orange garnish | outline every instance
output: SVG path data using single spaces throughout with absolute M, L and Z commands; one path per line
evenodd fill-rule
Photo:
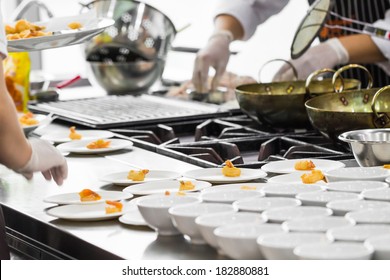
M 143 181 L 145 179 L 145 175 L 149 173 L 149 171 L 148 169 L 144 169 L 142 170 L 137 171 L 135 170 L 130 170 L 128 174 L 127 178 L 134 181 Z
M 190 181 L 179 181 L 180 183 L 179 191 L 186 191 L 195 189 L 195 185 Z
M 301 161 L 297 161 L 294 166 L 295 170 L 312 170 L 316 167 L 314 163 L 310 160 L 299 160 Z
M 79 191 L 80 200 L 83 201 L 96 201 L 101 199 L 101 196 L 95 192 L 89 189 L 83 189 L 80 193 Z
M 105 210 L 107 215 L 108 214 L 120 212 L 122 211 L 123 205 L 121 202 L 106 200 L 107 207 L 106 205 Z
M 257 189 L 254 185 L 253 187 L 249 186 L 241 186 L 240 189 L 243 190 L 256 190 Z
M 68 27 L 71 29 L 80 29 L 82 26 L 83 25 L 79 22 L 72 22 L 68 24 Z
M 86 146 L 89 149 L 93 149 L 108 148 L 110 145 L 111 141 L 106 141 L 102 139 L 99 139 L 90 143 Z
M 19 118 L 19 122 L 23 125 L 27 125 L 28 126 L 38 124 L 39 122 L 40 121 L 36 120 L 34 114 L 30 112 L 28 112 L 24 114 Z
M 318 182 L 318 181 L 323 180 L 326 182 L 326 180 L 324 174 L 319 170 L 312 170 L 312 172 L 310 173 L 306 173 L 301 176 L 301 178 L 302 182 L 306 184 L 310 184 Z
M 165 196 L 169 196 L 170 194 L 170 193 L 167 189 L 164 194 Z
M 236 177 L 240 176 L 241 172 L 241 170 L 233 165 L 233 164 L 230 160 L 226 160 L 225 162 L 225 166 L 222 169 L 222 173 L 224 176 L 231 177 Z
M 80 140 L 82 137 L 82 135 L 76 132 L 76 128 L 77 127 L 73 126 L 69 128 L 70 132 L 69 134 L 69 138 L 72 140 Z
M 386 169 L 390 169 L 390 164 L 385 164 L 383 167 Z

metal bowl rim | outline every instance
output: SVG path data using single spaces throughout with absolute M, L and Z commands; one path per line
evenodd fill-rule
M 370 134 L 370 132 L 384 132 L 388 134 L 390 134 L 390 128 L 384 128 L 382 129 L 365 129 L 349 131 L 343 133 L 338 136 L 339 139 L 345 142 L 350 143 L 372 144 L 390 144 L 390 140 L 388 141 L 366 140 L 362 140 L 347 138 L 349 137 L 356 134 L 368 132 L 365 134 Z

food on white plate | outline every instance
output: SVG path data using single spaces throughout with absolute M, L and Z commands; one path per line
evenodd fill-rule
M 50 36 L 54 33 L 50 32 L 45 32 L 43 31 L 47 28 L 44 26 L 40 26 L 32 23 L 24 19 L 20 19 L 13 25 L 15 26 L 7 25 L 5 27 L 6 36 L 7 40 L 12 40 L 25 39 L 37 37 L 48 36 Z
M 131 170 L 128 172 L 127 179 L 134 181 L 144 181 L 146 174 L 150 173 L 148 169 L 143 169 L 141 170 Z
M 38 124 L 39 122 L 35 117 L 33 113 L 29 112 L 26 113 L 19 117 L 19 121 L 22 126 L 29 126 Z
M 225 166 L 222 169 L 222 174 L 227 177 L 239 177 L 241 174 L 241 170 L 233 165 L 233 164 L 230 160 L 226 160 L 225 162 Z
M 301 179 L 303 183 L 308 184 L 312 184 L 317 182 L 323 180 L 325 181 L 325 177 L 321 170 L 312 170 L 311 173 L 306 173 L 302 175 L 301 174 Z
M 89 149 L 95 149 L 108 148 L 110 145 L 111 141 L 107 141 L 102 139 L 98 139 L 98 140 L 92 142 L 86 145 L 88 146 L 85 146 Z
M 179 181 L 180 183 L 179 191 L 184 191 L 193 190 L 195 189 L 195 185 L 190 181 Z
M 83 189 L 83 190 L 79 192 L 80 200 L 83 201 L 97 201 L 101 199 L 101 196 L 97 193 L 89 189 Z
M 123 206 L 123 204 L 121 202 L 115 201 L 106 200 L 106 205 L 105 210 L 106 214 L 110 214 L 115 213 L 122 212 Z
M 69 137 L 72 140 L 78 140 L 82 139 L 82 135 L 76 132 L 76 127 L 74 126 L 72 126 L 68 129 L 70 130 Z
M 311 160 L 299 160 L 301 161 L 297 161 L 294 165 L 295 170 L 311 170 L 315 169 L 316 166 L 315 165 Z

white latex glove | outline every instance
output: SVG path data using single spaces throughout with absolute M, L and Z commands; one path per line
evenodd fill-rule
M 336 65 L 348 63 L 349 59 L 349 55 L 347 51 L 341 43 L 338 38 L 332 38 L 323 43 L 315 46 L 309 49 L 303 55 L 297 59 L 290 61 L 297 71 L 298 75 L 298 80 L 304 80 L 313 72 L 320 69 L 327 68 L 334 68 Z M 273 81 L 289 81 L 294 80 L 295 77 L 292 69 L 290 65 L 284 64 L 278 71 L 273 78 Z
M 62 155 L 59 150 L 52 145 L 48 142 L 40 139 L 33 139 L 29 140 L 32 150 L 32 154 L 30 159 L 25 166 L 15 171 L 25 176 L 28 180 L 32 178 L 34 172 L 41 172 L 46 180 L 50 180 L 53 178 L 58 185 L 62 185 L 63 181 L 67 178 L 68 170 L 66 159 Z
M 233 40 L 233 36 L 231 32 L 226 30 L 216 32 L 210 37 L 208 42 L 206 46 L 198 52 L 195 62 L 193 73 L 192 81 L 194 85 L 196 91 L 202 93 L 209 92 L 210 90 L 208 86 L 208 76 L 209 68 L 212 67 L 214 68 L 216 72 L 211 84 L 211 88 L 213 91 L 217 87 L 222 76 L 226 69 L 228 62 L 230 54 L 229 48 L 230 44 Z

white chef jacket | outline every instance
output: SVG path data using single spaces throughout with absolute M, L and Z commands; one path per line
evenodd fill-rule
M 4 59 L 7 55 L 7 41 L 5 35 L 4 25 L 2 16 L 2 12 L 0 8 L 0 54 Z

